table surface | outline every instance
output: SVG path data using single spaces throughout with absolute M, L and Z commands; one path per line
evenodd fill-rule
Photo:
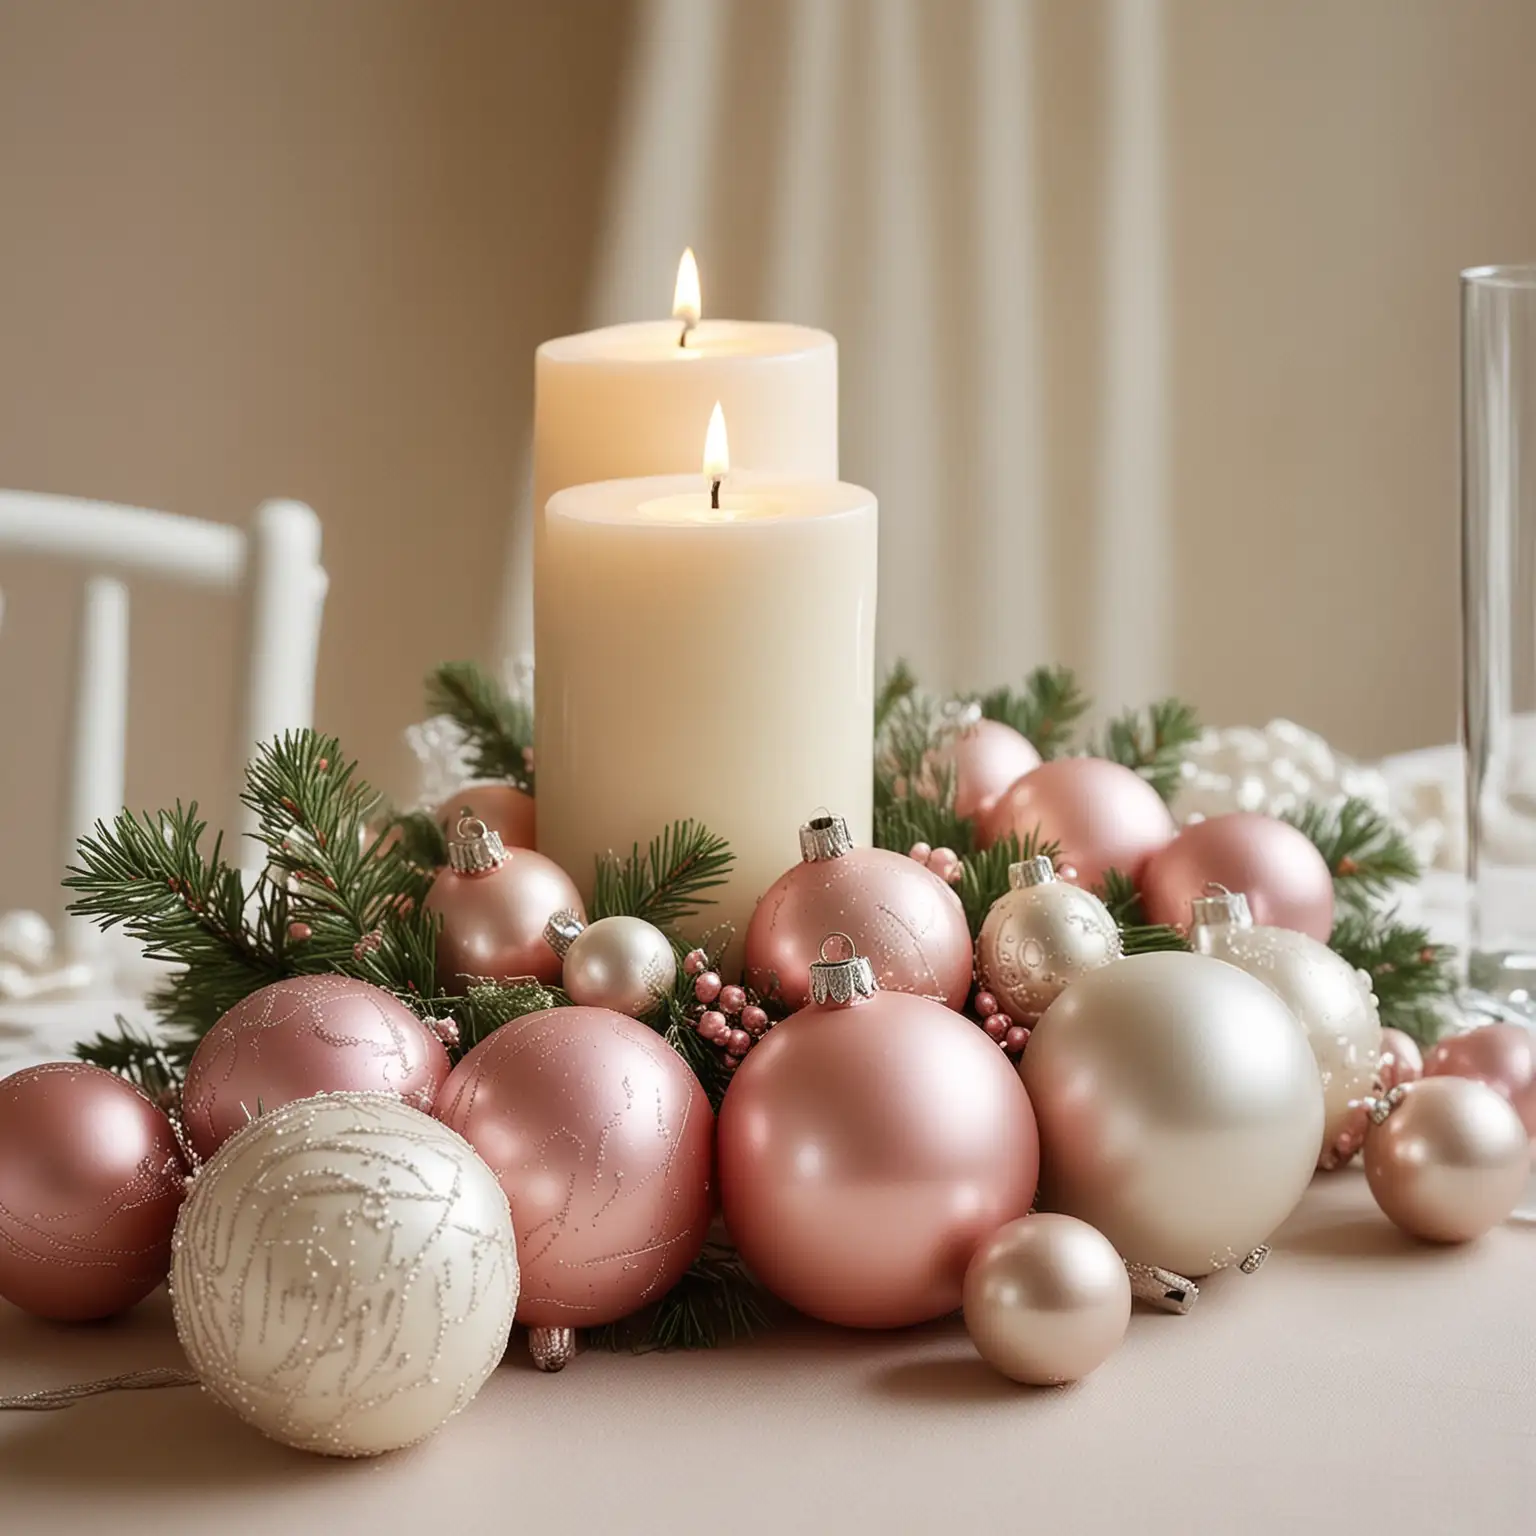
M 956 1320 L 895 1334 L 857 1334 L 797 1322 L 749 1343 L 708 1353 L 637 1356 L 585 1353 L 559 1377 L 539 1376 L 517 1348 L 474 1403 L 438 1437 L 406 1453 L 357 1464 L 309 1457 L 264 1440 L 193 1388 L 110 1394 L 57 1413 L 0 1413 L 0 1533 L 84 1532 L 109 1519 L 114 1533 L 396 1531 L 706 1532 L 999 1531 L 1140 1532 L 1199 1536 L 1359 1528 L 1406 1536 L 1532 1531 L 1536 1521 L 1536 1227 L 1514 1222 L 1465 1249 L 1425 1248 L 1400 1235 L 1375 1210 L 1358 1170 L 1318 1178 L 1257 1276 L 1218 1275 L 1188 1317 L 1138 1311 L 1124 1346 L 1095 1376 L 1074 1387 L 1042 1391 L 1013 1386 L 980 1363 Z M 115 1322 L 72 1329 L 41 1324 L 0 1302 L 0 1393 L 26 1391 L 181 1361 L 163 1291 Z M 15 1005 L 0 1012 L 0 1074 L 111 1017 L 104 1004 Z

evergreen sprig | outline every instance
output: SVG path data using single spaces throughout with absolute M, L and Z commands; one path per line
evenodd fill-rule
M 874 731 L 877 739 L 884 730 L 895 708 L 904 700 L 916 693 L 918 686 L 916 675 L 904 660 L 898 659 L 882 680 L 876 696 L 874 712 Z
M 504 780 L 529 793 L 535 792 L 533 761 L 533 711 L 526 701 L 515 698 L 479 665 L 466 660 L 441 664 L 427 679 L 426 689 L 429 711 L 451 718 L 464 735 L 469 766 L 473 777 Z
M 527 1014 L 550 1008 L 570 1005 L 570 998 L 560 989 L 544 985 L 531 977 L 509 982 L 483 981 L 471 985 L 462 997 L 447 1003 L 442 1011 L 453 1017 L 459 1027 L 460 1035 L 457 1048 L 460 1053 L 466 1052 L 503 1025 Z
M 1307 836 L 1320 851 L 1333 877 L 1335 898 L 1345 913 L 1368 914 L 1399 885 L 1415 883 L 1422 876 L 1420 863 L 1403 831 L 1386 815 L 1359 797 L 1351 797 L 1335 808 L 1311 802 L 1285 817 Z
M 138 1029 L 117 1014 L 115 1035 L 99 1032 L 89 1040 L 77 1043 L 75 1053 L 77 1058 L 107 1070 L 133 1083 L 153 1100 L 160 1103 L 176 1096 L 195 1042 L 188 1037 L 166 1042 L 148 1031 Z
M 978 698 L 984 717 L 1007 724 L 1028 738 L 1043 758 L 1050 759 L 1071 750 L 1077 726 L 1091 705 L 1071 669 L 1063 666 L 1039 666 L 1029 673 L 1020 689 L 996 688 Z
M 1012 864 L 1043 855 L 1055 860 L 1060 854 L 1060 845 L 1053 841 L 1045 841 L 1036 829 L 1022 840 L 1011 834 L 1000 839 L 989 848 L 962 855 L 960 880 L 957 887 L 973 941 L 979 936 L 981 926 L 992 905 L 1010 888 L 1009 869 Z
M 1103 757 L 1132 769 L 1146 779 L 1166 802 L 1173 799 L 1180 785 L 1184 760 L 1202 732 L 1195 709 L 1177 698 L 1167 698 L 1149 705 L 1145 711 L 1128 710 L 1106 723 L 1102 738 L 1091 747 L 1091 755 Z
M 1094 891 L 1106 905 L 1120 930 L 1123 954 L 1128 956 L 1160 951 L 1187 951 L 1190 947 L 1184 936 L 1172 926 L 1150 923 L 1134 881 L 1120 870 L 1109 867 Z
M 765 1293 L 747 1270 L 733 1247 L 711 1239 L 678 1284 L 659 1303 L 636 1316 L 587 1332 L 587 1342 L 594 1347 L 643 1353 L 653 1350 L 714 1348 L 723 1340 L 734 1342 L 761 1332 L 770 1323 Z
M 1402 1030 L 1422 1045 L 1433 1043 L 1445 1025 L 1445 1005 L 1456 989 L 1453 949 L 1433 942 L 1427 928 L 1399 922 L 1393 914 L 1345 913 L 1337 919 L 1328 943 L 1347 963 L 1369 974 L 1378 1001 L 1382 1025 Z
M 609 856 L 598 861 L 591 911 L 592 920 L 613 915 L 637 916 L 665 930 L 697 914 L 714 899 L 706 893 L 724 885 L 735 859 L 726 841 L 691 819 L 675 822 L 643 849 L 636 843 L 627 857 Z

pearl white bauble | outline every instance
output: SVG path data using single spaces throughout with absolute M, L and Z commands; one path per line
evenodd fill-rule
M 1305 1029 L 1321 1073 L 1325 1102 L 1324 1149 L 1332 1146 L 1350 1119 L 1350 1108 L 1371 1094 L 1381 1062 L 1381 1030 L 1377 1002 L 1368 974 L 1353 967 L 1323 943 L 1295 930 L 1253 925 L 1244 905 L 1227 896 L 1195 904 L 1198 908 L 1216 908 L 1215 921 L 1196 920 L 1189 937 L 1196 950 L 1246 971 L 1277 994 Z
M 1067 988 L 1037 1024 L 1019 1065 L 1041 1131 L 1042 1206 L 1078 1217 L 1099 1229 L 1126 1261 L 1196 1277 L 1241 1261 L 1264 1243 L 1298 1203 L 1312 1176 L 1322 1138 L 1324 1107 L 1318 1068 L 1303 1030 L 1275 993 L 1237 968 L 1196 953 L 1162 952 L 1131 957 L 1086 974 Z
M 562 986 L 576 1005 L 605 1008 L 637 1019 L 650 1015 L 673 990 L 676 980 L 676 957 L 671 943 L 659 928 L 641 918 L 619 915 L 595 920 L 572 939 L 563 959 Z
M 193 1181 L 174 1233 L 171 1283 L 177 1332 L 192 1366 L 207 1391 L 264 1434 L 295 1448 L 339 1456 L 370 1456 L 409 1445 L 428 1436 L 471 1400 L 504 1355 L 518 1296 L 518 1264 L 508 1202 L 491 1170 L 455 1131 L 388 1094 L 327 1094 L 294 1102 L 258 1119 L 224 1144 Z

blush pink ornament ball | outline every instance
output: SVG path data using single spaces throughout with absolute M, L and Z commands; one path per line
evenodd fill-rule
M 1384 1027 L 1382 1031 L 1379 1074 L 1384 1093 L 1399 1085 L 1419 1080 L 1424 1074 L 1424 1058 L 1419 1046 L 1410 1036 L 1395 1028 Z
M 570 911 L 585 925 L 585 906 L 573 880 L 553 861 L 529 848 L 506 849 L 496 832 L 473 817 L 458 824 L 464 835 L 449 838 L 450 865 L 438 871 L 423 906 L 441 918 L 437 950 L 438 982 L 449 993 L 463 994 L 476 979 L 506 981 L 529 976 L 547 984 L 560 984 L 563 958 L 545 939 L 545 927 L 555 912 Z
M 1536 1059 L 1531 1032 L 1521 1026 L 1507 1023 L 1490 1023 L 1461 1034 L 1450 1036 L 1437 1042 L 1424 1057 L 1423 1078 L 1450 1076 L 1476 1079 L 1496 1089 L 1519 1114 L 1528 1136 L 1536 1137 Z
M 1075 868 L 1074 882 L 1091 889 L 1111 867 L 1136 880 L 1150 857 L 1171 841 L 1177 828 L 1158 792 L 1134 771 L 1107 760 L 1094 758 L 1063 758 L 1044 763 L 1018 780 L 998 800 L 979 828 L 982 846 L 990 846 L 1011 832 L 1022 842 L 1036 832 L 1042 841 L 1059 843 L 1058 868 L 1066 879 L 1065 867 Z
M 810 969 L 828 932 L 842 932 L 869 959 L 881 989 L 913 993 L 957 1010 L 963 1006 L 972 982 L 972 943 L 963 907 L 952 887 L 914 859 L 892 851 L 854 846 L 843 817 L 817 817 L 801 829 L 802 860 L 774 883 L 759 902 L 748 925 L 744 948 L 747 985 L 791 1009 L 803 1008 L 810 999 Z
M 437 806 L 434 817 L 447 835 L 452 836 L 459 820 L 466 815 L 478 819 L 499 835 L 506 847 L 535 848 L 535 801 L 533 796 L 511 784 L 497 781 L 477 781 L 465 785 Z
M 1042 764 L 1039 753 L 1027 738 L 1007 724 L 982 717 L 955 730 L 950 739 L 930 753 L 916 790 L 921 797 L 936 800 L 940 786 L 951 771 L 954 778 L 956 815 L 966 819 L 982 818 L 1017 780 Z
M 1187 825 L 1168 845 L 1148 860 L 1138 882 L 1150 922 L 1188 929 L 1193 901 L 1206 895 L 1211 884 L 1245 893 L 1256 925 L 1293 929 L 1326 943 L 1333 926 L 1334 900 L 1332 875 L 1320 852 L 1302 832 L 1282 820 L 1258 813 L 1238 812 Z
M 60 1062 L 26 1069 L 0 1081 L 0 1296 L 37 1317 L 57 1321 L 86 1321 L 107 1317 L 131 1307 L 158 1286 L 169 1272 L 172 1235 L 184 1192 L 185 1169 L 168 1117 L 131 1084 L 93 1065 Z
M 189 1064 L 180 1107 L 188 1136 L 199 1157 L 206 1159 L 258 1114 L 322 1092 L 358 1091 L 391 1093 L 417 1109 L 429 1111 L 451 1065 L 444 1044 L 426 1023 L 389 993 L 362 980 L 327 974 L 288 978 L 259 989 L 224 1014 L 200 1042 Z
M 713 1116 L 701 1086 L 679 1056 L 647 1026 L 600 1007 L 566 1007 L 528 1014 L 496 1029 L 457 1064 L 439 1096 L 436 1116 L 467 1139 L 497 1176 L 511 1207 L 521 1273 L 517 1320 L 534 1328 L 588 1327 L 616 1320 L 665 1295 L 701 1251 L 714 1208 L 711 1191 Z
M 853 993 L 849 1003 L 815 1003 L 774 1027 L 742 1062 L 727 1091 L 718 1120 L 722 1215 L 745 1261 L 771 1292 L 801 1311 L 836 1325 L 869 1328 L 901 1327 L 942 1316 L 960 1306 L 966 1269 L 979 1243 L 999 1226 L 1028 1212 L 1038 1175 L 1038 1141 L 1030 1101 L 1010 1062 L 982 1030 L 933 1001 L 898 992 Z

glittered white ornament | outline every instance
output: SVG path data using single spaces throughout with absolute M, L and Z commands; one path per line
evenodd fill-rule
M 1351 1108 L 1371 1094 L 1381 1063 L 1382 1033 L 1376 999 L 1368 973 L 1354 968 L 1324 944 L 1299 931 L 1255 925 L 1245 896 L 1221 891 L 1193 902 L 1190 938 L 1194 950 L 1236 966 L 1264 983 L 1281 998 L 1305 1029 L 1320 1071 L 1325 1101 L 1324 1149 L 1332 1147 L 1351 1117 Z
M 545 927 L 545 940 L 562 958 L 562 987 L 576 1005 L 603 1008 L 638 1019 L 649 1016 L 674 989 L 677 973 L 676 953 L 666 935 L 654 925 L 638 917 L 615 915 L 584 924 L 575 911 L 557 911 Z
M 458 1133 L 387 1094 L 328 1094 L 292 1103 L 258 1119 L 226 1143 L 194 1179 L 174 1236 L 171 1282 L 177 1333 L 193 1368 L 206 1390 L 265 1435 L 299 1449 L 347 1457 L 372 1456 L 423 1440 L 472 1399 L 504 1354 L 518 1298 L 518 1264 L 508 1202 L 491 1170 Z
M 980 982 L 1014 1022 L 1033 1023 L 1073 980 L 1122 956 L 1122 942 L 1118 926 L 1102 901 L 1090 892 L 1057 878 L 1051 859 L 1042 856 L 1009 866 L 1010 888 L 989 909 L 977 941 L 977 963 Z

